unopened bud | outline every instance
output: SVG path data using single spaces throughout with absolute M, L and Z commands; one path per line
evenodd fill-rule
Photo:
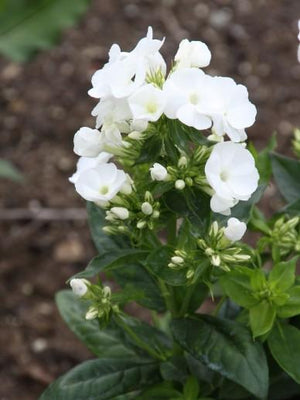
M 75 278 L 70 281 L 70 285 L 74 294 L 79 297 L 80 297 L 84 296 L 87 292 L 88 290 L 88 286 L 86 285 L 90 283 L 87 281 L 88 280 Z
M 106 297 L 110 297 L 111 295 L 111 290 L 109 286 L 105 286 L 103 289 L 103 296 Z
M 153 209 L 152 205 L 148 202 L 144 202 L 141 207 L 142 212 L 146 215 L 151 215 L 153 211 Z
M 139 229 L 144 229 L 146 226 L 147 225 L 146 221 L 140 220 L 139 222 L 138 220 L 137 227 Z
M 152 216 L 155 220 L 156 219 L 159 218 L 160 214 L 161 213 L 157 210 L 154 210 Z
M 87 312 L 85 316 L 86 321 L 87 320 L 91 320 L 97 318 L 98 314 L 98 310 L 94 307 L 90 307 Z
M 221 259 L 219 255 L 214 255 L 211 257 L 211 261 L 212 265 L 216 266 L 216 267 L 220 266 L 221 262 Z
M 112 207 L 110 211 L 112 212 L 114 216 L 121 220 L 125 220 L 129 218 L 129 210 L 124 207 Z
M 175 188 L 178 190 L 183 190 L 185 187 L 186 186 L 184 181 L 180 179 L 178 180 L 176 180 L 175 184 Z
M 187 159 L 185 156 L 181 156 L 179 160 L 178 159 L 178 164 L 177 164 L 179 168 L 183 169 L 187 167 L 188 160 Z
M 128 137 L 133 140 L 138 140 L 142 139 L 144 135 L 141 132 L 137 131 L 132 131 L 129 135 L 128 133 Z
M 194 275 L 194 270 L 190 269 L 189 269 L 186 274 L 186 278 L 189 279 L 191 279 Z
M 185 184 L 186 182 L 187 186 L 193 186 L 193 182 L 194 183 L 192 178 L 190 177 L 186 177 L 185 180 Z
M 182 264 L 184 263 L 184 259 L 182 257 L 178 256 L 175 256 L 171 257 L 171 259 L 172 263 L 177 264 Z

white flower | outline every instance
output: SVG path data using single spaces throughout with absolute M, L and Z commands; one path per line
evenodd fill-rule
M 216 213 L 219 213 L 223 215 L 230 215 L 231 213 L 230 209 L 235 206 L 238 202 L 238 200 L 231 198 L 230 199 L 221 197 L 216 194 L 214 194 L 211 199 L 210 204 L 211 210 Z
M 252 193 L 256 190 L 258 183 L 259 175 L 255 165 L 254 159 L 250 152 L 241 144 L 230 142 L 223 142 L 215 145 L 205 167 L 205 172 L 207 180 L 210 185 L 214 190 L 216 194 L 212 197 L 211 204 L 212 211 L 223 213 L 220 209 L 223 207 L 225 212 L 235 204 L 237 199 L 245 201 L 249 199 Z
M 88 286 L 86 285 L 90 283 L 88 281 L 84 279 L 80 279 L 74 278 L 75 279 L 71 279 L 70 284 L 71 287 L 73 292 L 76 296 L 80 297 L 84 296 L 87 292 L 88 290 Z
M 203 100 L 205 104 L 203 108 L 203 112 L 206 112 L 211 118 L 213 122 L 213 133 L 219 136 L 227 134 L 230 139 L 235 142 L 238 142 L 246 140 L 247 136 L 244 129 L 250 127 L 255 122 L 256 112 L 256 107 L 248 100 L 248 92 L 246 87 L 235 83 L 233 79 L 225 77 L 210 77 L 207 81 L 207 86 Z
M 110 210 L 111 213 L 116 217 L 121 220 L 125 220 L 129 218 L 129 212 L 127 208 L 123 207 L 112 207 Z
M 107 163 L 113 155 L 109 153 L 105 152 L 101 152 L 97 157 L 80 157 L 77 163 L 77 169 L 75 173 L 69 178 L 70 183 L 75 183 L 78 179 L 81 173 L 86 170 L 91 169 L 97 166 L 97 165 Z
M 155 87 L 151 84 L 148 84 L 138 89 L 135 93 L 130 96 L 128 100 L 129 106 L 134 118 L 149 121 L 157 121 L 163 113 L 165 105 L 165 97 L 163 91 Z
M 96 128 L 100 128 L 103 124 L 105 130 L 112 125 L 116 125 L 122 132 L 122 125 L 128 126 L 128 120 L 132 119 L 132 115 L 129 107 L 127 99 L 119 99 L 112 97 L 107 97 L 100 100 L 99 102 L 92 111 L 91 114 L 96 117 Z
M 134 182 L 133 181 L 129 174 L 126 174 L 126 178 L 125 181 L 120 190 L 120 192 L 124 194 L 129 195 L 132 193 L 133 187 Z
M 179 45 L 178 51 L 175 56 L 176 68 L 200 67 L 200 68 L 208 66 L 210 62 L 211 58 L 211 53 L 206 44 L 200 41 L 190 41 L 187 39 L 183 39 Z
M 92 78 L 92 82 L 93 88 L 89 91 L 89 95 L 96 98 L 111 96 L 118 98 L 123 98 L 129 96 L 143 84 L 145 83 L 148 74 L 153 74 L 159 70 L 164 74 L 166 70 L 165 62 L 159 51 L 164 41 L 153 39 L 152 27 L 148 27 L 147 37 L 141 39 L 133 50 L 129 53 L 121 51 L 118 45 L 113 45 L 110 51 L 110 55 L 109 62 L 101 69 L 95 72 Z
M 89 201 L 95 202 L 100 205 L 106 203 L 112 199 L 119 192 L 123 185 L 126 181 L 126 175 L 124 171 L 118 170 L 114 163 L 109 163 L 107 164 L 102 164 L 95 167 L 96 168 L 89 169 L 81 173 L 78 179 L 75 183 L 75 187 L 77 192 L 85 199 Z
M 233 242 L 240 240 L 244 235 L 246 231 L 247 227 L 245 223 L 240 221 L 236 218 L 229 218 L 227 222 L 227 226 L 224 231 L 224 236 L 225 234 L 226 238 Z
M 164 181 L 167 177 L 168 173 L 166 168 L 160 164 L 158 163 L 154 163 L 152 167 L 150 169 L 150 173 L 152 180 L 160 181 Z
M 141 207 L 141 211 L 142 209 L 143 214 L 147 215 L 151 215 L 153 213 L 153 209 L 152 205 L 148 202 L 144 202 Z
M 174 71 L 164 84 L 164 90 L 166 97 L 166 104 L 164 112 L 169 119 L 178 119 L 185 124 L 200 130 L 210 128 L 212 123 L 210 118 L 206 113 L 206 92 L 207 82 L 210 78 L 209 76 L 204 74 L 201 70 L 194 68 L 185 68 Z
M 77 155 L 87 157 L 95 157 L 99 154 L 102 149 L 102 144 L 101 133 L 97 129 L 93 129 L 86 127 L 82 127 L 75 133 L 74 138 L 74 151 Z

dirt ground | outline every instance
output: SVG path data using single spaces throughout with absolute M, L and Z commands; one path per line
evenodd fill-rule
M 90 114 L 95 101 L 87 96 L 91 74 L 106 61 L 108 49 L 113 42 L 119 43 L 123 49 L 131 49 L 138 39 L 145 35 L 148 24 L 153 26 L 156 37 L 167 37 L 162 53 L 169 59 L 175 53 L 179 41 L 184 37 L 206 41 L 213 53 L 212 63 L 208 70 L 211 74 L 231 76 L 248 87 L 251 99 L 258 108 L 257 123 L 248 131 L 250 139 L 260 148 L 265 145 L 272 132 L 278 131 L 280 151 L 288 154 L 293 126 L 300 126 L 300 66 L 297 62 L 297 20 L 300 16 L 300 0 L 226 0 L 203 1 L 193 0 L 94 0 L 88 12 L 77 27 L 66 31 L 59 45 L 52 50 L 38 55 L 33 61 L 24 66 L 0 59 L 0 86 L 1 156 L 15 163 L 27 178 L 22 185 L 6 181 L 0 181 L 0 241 L 1 245 L 0 278 L 1 311 L 0 326 L 0 400 L 34 400 L 54 378 L 91 355 L 69 331 L 58 314 L 54 302 L 54 292 L 65 287 L 65 281 L 69 276 L 82 269 L 95 253 L 84 216 L 84 204 L 67 180 L 74 170 L 76 159 L 72 152 L 73 133 L 81 126 L 94 126 Z M 51 214 L 48 220 L 38 220 L 27 215 L 30 210 L 36 211 L 41 208 L 52 208 Z M 270 209 L 275 208 L 279 201 L 270 186 L 268 196 Z

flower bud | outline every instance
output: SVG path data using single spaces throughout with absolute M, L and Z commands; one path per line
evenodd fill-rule
M 212 265 L 216 266 L 216 267 L 220 266 L 221 262 L 221 259 L 219 255 L 214 255 L 211 257 L 211 261 Z
M 191 279 L 194 275 L 194 270 L 193 269 L 189 269 L 186 274 L 186 278 L 189 279 Z
M 183 180 L 179 179 L 180 180 L 176 180 L 175 184 L 175 188 L 179 190 L 183 190 L 185 187 L 185 182 Z
M 150 168 L 150 172 L 152 180 L 160 181 L 164 181 L 167 177 L 167 171 L 165 167 L 158 163 L 154 163 L 152 167 Z
M 179 168 L 183 169 L 187 167 L 188 160 L 187 159 L 185 156 L 181 156 L 179 160 L 178 159 L 178 164 L 177 164 Z
M 230 218 L 227 222 L 227 226 L 224 231 L 224 235 L 225 235 L 227 239 L 233 242 L 240 240 L 244 235 L 246 231 L 247 227 L 245 223 L 240 221 L 236 218 Z
M 156 219 L 159 218 L 160 214 L 161 213 L 157 210 L 154 210 L 152 216 L 155 220 Z
M 185 182 L 188 186 L 192 186 L 193 184 L 193 179 L 191 177 L 187 177 L 185 178 Z
M 98 312 L 97 308 L 96 308 L 92 306 L 92 307 L 89 308 L 85 316 L 86 321 L 87 320 L 91 320 L 97 318 L 98 314 Z
M 129 210 L 124 207 L 112 207 L 110 211 L 112 212 L 115 217 L 121 220 L 125 220 L 129 218 Z
M 172 263 L 179 265 L 177 264 L 182 264 L 184 263 L 184 259 L 182 257 L 178 256 L 173 256 L 171 259 Z
M 144 135 L 142 135 L 144 134 L 138 131 L 134 131 L 129 134 L 128 135 L 129 138 L 133 140 L 138 140 L 142 139 Z
M 103 149 L 102 138 L 101 133 L 97 129 L 93 129 L 86 127 L 82 127 L 75 133 L 74 138 L 74 151 L 77 155 L 87 157 L 97 157 Z
M 146 226 L 147 225 L 146 221 L 140 220 L 139 222 L 138 220 L 137 227 L 139 229 L 144 229 Z
M 146 191 L 144 197 L 144 198 L 146 202 L 151 202 L 149 203 L 153 202 L 153 197 L 151 193 L 152 192 Z
M 87 285 L 88 281 L 81 279 L 80 279 L 75 278 L 70 281 L 70 285 L 74 294 L 79 297 L 81 297 L 85 295 L 87 293 L 88 289 Z
M 151 215 L 153 211 L 153 209 L 152 205 L 148 202 L 144 202 L 141 207 L 142 212 L 146 215 Z

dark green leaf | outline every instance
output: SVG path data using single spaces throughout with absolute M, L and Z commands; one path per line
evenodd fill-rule
M 269 332 L 272 328 L 276 315 L 276 310 L 274 306 L 270 304 L 266 299 L 256 305 L 250 308 L 249 312 L 250 324 L 254 339 L 255 337 L 261 336 Z
M 156 134 L 155 134 L 150 137 L 146 139 L 142 147 L 139 158 L 136 160 L 136 164 L 155 162 L 159 157 L 161 150 L 162 145 L 162 141 L 160 136 Z
M 266 397 L 268 389 L 268 368 L 263 348 L 260 343 L 254 342 L 248 329 L 236 322 L 228 320 L 223 320 L 209 316 L 202 316 L 198 318 L 193 318 L 178 319 L 173 321 L 171 326 L 175 340 L 188 352 L 195 358 L 212 370 L 217 372 L 223 376 L 242 386 L 251 393 L 261 399 Z
M 85 314 L 87 311 L 87 304 L 73 295 L 72 291 L 68 290 L 64 290 L 56 293 L 56 300 L 59 311 L 61 315 L 71 330 L 88 348 L 92 352 L 99 357 L 103 356 L 108 357 L 115 357 L 119 358 L 124 357 L 134 357 L 136 354 L 132 347 L 124 345 L 124 333 L 117 328 L 108 327 L 107 329 L 100 330 L 98 322 L 95 320 L 85 320 Z
M 81 400 L 85 399 L 92 400 L 108 400 L 127 399 L 119 395 L 129 394 L 135 391 L 144 389 L 160 381 L 158 370 L 158 363 L 140 359 L 131 360 L 103 358 L 101 359 L 87 361 L 76 367 L 68 372 L 48 387 L 48 388 L 42 395 L 39 400 Z
M 59 37 L 61 31 L 73 25 L 86 10 L 90 1 L 88 0 L 77 0 L 70 5 L 70 0 L 38 0 L 34 1 L 14 0 L 8 0 L 1 11 L 0 16 L 0 52 L 15 61 L 26 61 L 38 50 L 46 49 L 52 47 Z
M 279 190 L 283 197 L 289 202 L 294 202 L 300 199 L 300 161 L 295 160 L 275 153 L 271 153 L 272 167 L 275 180 Z
M 139 264 L 131 264 L 123 268 L 111 271 L 111 274 L 119 285 L 124 289 L 130 293 L 130 290 L 137 291 L 143 296 L 136 301 L 143 306 L 160 312 L 164 312 L 165 308 L 165 303 L 160 291 L 155 280 L 145 268 Z
M 234 400 L 249 399 L 250 393 L 244 389 L 244 388 L 237 384 L 229 380 L 225 379 L 222 383 L 219 393 L 219 397 L 223 400 Z
M 232 270 L 221 276 L 220 283 L 226 294 L 230 298 L 239 305 L 246 308 L 249 308 L 257 303 L 257 300 L 253 297 L 249 274 L 243 272 L 243 270 L 240 271 L 236 270 Z
M 196 377 L 195 377 L 191 375 L 187 380 L 186 384 L 185 384 L 183 392 L 184 396 L 184 399 L 189 400 L 197 400 L 199 392 L 199 385 L 197 380 Z
M 160 369 L 163 379 L 167 381 L 172 381 L 179 382 L 183 384 L 186 380 L 188 375 L 189 375 L 189 372 L 187 368 L 187 364 L 185 358 L 182 356 L 175 356 L 165 362 L 161 363 Z
M 268 344 L 273 357 L 284 371 L 293 378 L 296 382 L 300 384 L 300 330 L 290 325 L 285 324 L 277 322 L 273 329 L 268 338 Z
M 279 307 L 277 307 L 277 315 L 281 318 L 290 318 L 300 314 L 300 286 L 295 286 L 290 289 L 287 293 L 289 295 L 289 299 L 287 301 L 283 306 Z
M 163 382 L 143 391 L 141 395 L 136 398 L 138 400 L 171 400 L 180 399 L 182 400 L 182 396 L 181 393 L 174 389 L 171 383 L 167 382 Z
M 187 272 L 185 268 L 179 270 L 168 267 L 168 265 L 171 261 L 171 257 L 175 254 L 172 248 L 167 246 L 162 246 L 154 250 L 148 257 L 145 262 L 147 266 L 154 274 L 167 283 L 173 286 L 180 286 L 186 284 L 187 282 L 186 274 Z
M 284 291 L 288 289 L 294 284 L 295 280 L 295 275 L 297 258 L 296 257 L 291 260 L 285 262 L 281 262 L 275 265 L 272 269 L 269 275 L 269 282 L 277 288 L 282 291 Z
M 145 258 L 149 253 L 146 251 L 134 249 L 125 249 L 121 250 L 102 254 L 93 258 L 84 271 L 77 274 L 73 277 L 80 278 L 87 278 L 95 276 L 101 272 L 108 271 L 118 268 L 127 268 L 129 264 L 136 263 L 139 259 L 141 260 Z
M 107 252 L 112 252 L 117 251 L 121 248 L 126 248 L 130 247 L 129 243 L 127 238 L 120 235 L 108 235 L 103 231 L 103 227 L 106 225 L 105 216 L 105 211 L 91 202 L 87 202 L 88 220 L 92 237 L 96 248 L 100 254 Z

